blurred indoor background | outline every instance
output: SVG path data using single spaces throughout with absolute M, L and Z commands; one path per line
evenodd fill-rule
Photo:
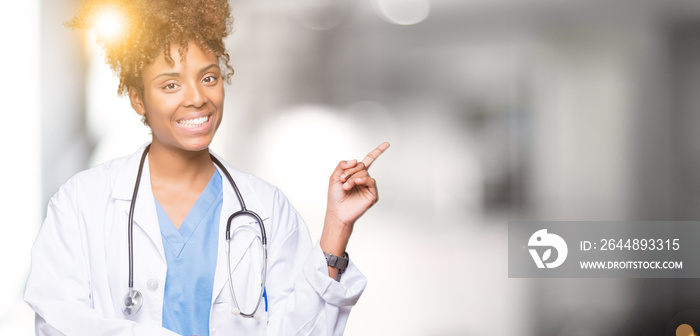
M 346 335 L 662 335 L 674 316 L 688 309 L 700 309 L 700 280 L 689 279 L 509 279 L 507 271 L 507 224 L 512 220 L 700 220 L 700 36 L 700 3 L 696 0 L 299 0 L 295 1 L 231 0 L 235 31 L 227 40 L 235 75 L 226 90 L 225 117 L 212 148 L 240 170 L 253 173 L 279 186 L 308 222 L 314 240 L 320 238 L 328 176 L 340 159 L 360 158 L 384 140 L 393 145 L 370 170 L 380 185 L 380 202 L 357 223 L 348 251 L 370 281 L 346 328 Z M 0 260 L 0 335 L 33 335 L 33 313 L 21 299 L 30 261 L 30 248 L 43 219 L 48 200 L 72 174 L 112 158 L 132 154 L 150 135 L 126 100 L 116 96 L 117 83 L 88 33 L 72 31 L 61 24 L 77 12 L 78 0 L 0 2 L 1 69 L 0 96 L 6 126 L 0 134 L 5 153 L 2 160 Z

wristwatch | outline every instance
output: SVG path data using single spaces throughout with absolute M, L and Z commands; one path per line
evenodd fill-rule
M 345 269 L 346 269 L 348 264 L 349 264 L 349 255 L 345 251 L 343 257 L 341 257 L 327 253 L 328 252 L 323 252 L 327 261 L 327 265 L 338 269 L 340 274 L 344 273 Z

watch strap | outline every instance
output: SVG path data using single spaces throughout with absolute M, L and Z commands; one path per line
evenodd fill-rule
M 338 256 L 328 253 L 324 251 L 325 252 L 323 252 L 327 261 L 327 265 L 338 269 L 340 274 L 344 272 L 347 267 L 349 263 L 349 255 L 345 251 L 343 257 Z

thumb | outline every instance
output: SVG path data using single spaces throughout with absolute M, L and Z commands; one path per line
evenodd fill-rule
M 339 162 L 334 171 L 332 174 L 330 179 L 332 183 L 335 182 L 340 181 L 340 177 L 343 173 L 344 171 L 357 165 L 357 160 L 353 159 L 352 160 L 342 161 Z

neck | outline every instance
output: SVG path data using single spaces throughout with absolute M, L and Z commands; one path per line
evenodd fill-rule
M 208 148 L 198 151 L 190 151 L 168 148 L 155 141 L 151 144 L 149 152 L 149 166 L 152 182 L 158 181 L 173 184 L 188 184 L 195 183 L 203 179 L 207 181 L 215 169 L 209 153 Z

